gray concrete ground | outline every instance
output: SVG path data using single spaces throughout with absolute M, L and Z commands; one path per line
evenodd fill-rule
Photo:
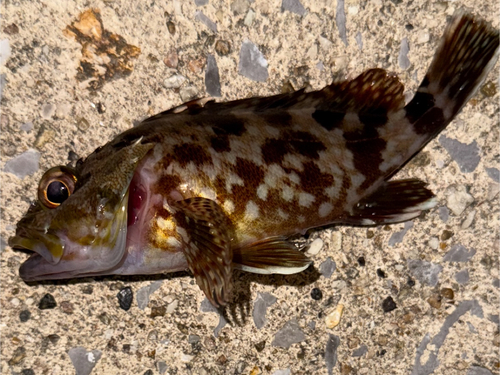
M 188 274 L 142 278 L 106 278 L 26 285 L 17 274 L 25 255 L 9 248 L 5 243 L 36 193 L 38 181 L 47 167 L 67 163 L 73 152 L 82 157 L 141 119 L 196 97 L 221 94 L 220 101 L 275 93 L 309 84 L 318 90 L 339 75 L 354 77 L 367 68 L 378 67 L 397 72 L 411 96 L 430 62 L 448 16 L 463 6 L 499 26 L 496 2 L 458 1 L 449 2 L 407 1 L 244 0 L 148 1 L 3 1 L 0 50 L 2 100 L 0 158 L 2 190 L 1 209 L 1 374 L 364 374 L 499 374 L 499 348 L 498 197 L 499 187 L 498 66 L 483 87 L 446 131 L 398 174 L 402 177 L 417 177 L 427 181 L 439 200 L 438 206 L 413 222 L 371 229 L 340 227 L 314 232 L 308 240 L 317 271 L 286 278 L 237 274 L 237 286 L 242 302 L 221 319 Z M 134 297 L 130 310 L 120 309 L 116 293 L 129 285 Z M 341 305 L 344 309 L 337 326 L 331 328 L 332 315 Z M 251 53 L 263 55 L 261 59 L 246 61 Z

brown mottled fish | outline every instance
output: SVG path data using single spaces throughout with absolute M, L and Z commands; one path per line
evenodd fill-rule
M 435 205 L 435 198 L 422 181 L 414 179 L 394 181 L 388 179 L 448 125 L 479 87 L 498 58 L 499 33 L 484 21 L 459 11 L 447 27 L 431 65 L 413 99 L 405 106 L 402 85 L 395 76 L 380 69 L 371 69 L 352 80 L 338 82 L 314 92 L 301 91 L 264 98 L 253 98 L 224 103 L 202 100 L 193 101 L 146 119 L 142 124 L 123 133 L 76 164 L 75 168 L 60 166 L 48 170 L 40 181 L 37 200 L 17 225 L 16 235 L 9 240 L 11 247 L 34 252 L 20 267 L 20 276 L 27 281 L 119 274 L 123 275 L 163 273 L 189 269 L 208 298 L 216 306 L 228 303 L 233 267 L 249 272 L 290 274 L 304 271 L 310 264 L 309 259 L 288 240 L 289 236 L 320 226 L 337 224 L 374 225 L 399 222 L 411 219 Z

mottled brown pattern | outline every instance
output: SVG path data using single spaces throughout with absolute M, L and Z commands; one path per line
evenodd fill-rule
M 290 139 L 290 143 L 294 150 L 298 153 L 308 158 L 316 160 L 319 158 L 319 152 L 327 149 L 324 143 L 319 140 L 311 134 L 303 131 L 296 131 L 285 135 L 285 139 L 286 138 Z
M 368 141 L 350 142 L 347 143 L 347 147 L 353 154 L 353 159 L 355 168 L 366 177 L 366 178 L 358 189 L 360 193 L 372 185 L 374 181 L 380 177 L 380 171 L 376 167 L 380 165 L 383 161 L 381 153 L 386 147 L 386 141 L 381 138 L 376 138 Z
M 184 144 L 174 146 L 172 158 L 178 161 L 181 167 L 185 167 L 188 163 L 193 162 L 195 165 L 200 166 L 211 162 L 210 154 L 206 150 L 206 149 L 199 145 L 190 143 L 182 143 Z
M 212 128 L 216 135 L 220 135 L 224 134 L 231 135 L 240 136 L 244 134 L 246 130 L 245 121 L 235 116 L 228 115 L 223 117 L 218 117 L 217 122 Z
M 318 109 L 313 112 L 312 116 L 315 121 L 324 128 L 329 131 L 335 128 L 340 127 L 345 116 L 345 112 L 341 112 L 322 110 Z
M 212 137 L 210 140 L 210 144 L 213 149 L 217 152 L 227 152 L 231 151 L 230 143 L 229 140 L 228 136 L 224 135 L 220 135 L 222 136 Z
M 169 196 L 171 191 L 178 188 L 178 187 L 181 183 L 182 182 L 178 176 L 174 175 L 172 175 L 162 174 L 159 178 L 154 190 L 153 193 L 161 194 L 162 196 L 167 197 Z
M 314 162 L 311 161 L 304 163 L 304 167 L 302 172 L 298 171 L 296 172 L 300 178 L 300 188 L 304 191 L 313 195 L 319 199 L 323 196 L 323 190 L 328 187 L 333 185 L 334 179 L 331 174 L 322 173 L 318 166 Z
M 265 163 L 269 164 L 276 163 L 280 164 L 283 160 L 284 155 L 290 151 L 290 146 L 289 142 L 283 139 L 267 139 L 265 143 L 261 149 L 262 153 Z

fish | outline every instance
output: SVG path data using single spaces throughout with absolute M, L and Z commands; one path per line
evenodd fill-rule
M 15 235 L 9 239 L 10 247 L 30 253 L 19 269 L 20 277 L 27 282 L 108 275 L 147 275 L 189 270 L 209 301 L 216 307 L 227 305 L 231 300 L 233 269 L 260 274 L 296 274 L 311 266 L 311 260 L 289 238 L 313 228 L 337 225 L 370 226 L 405 222 L 436 206 L 437 198 L 424 182 L 415 178 L 392 180 L 395 174 L 450 123 L 479 88 L 498 59 L 499 32 L 485 21 L 460 10 L 451 18 L 423 80 L 411 100 L 405 105 L 404 87 L 395 74 L 377 68 L 369 69 L 353 79 L 338 80 L 318 91 L 304 89 L 268 97 L 257 97 L 219 103 L 210 98 L 194 100 L 146 119 L 139 125 L 124 132 L 73 165 L 57 166 L 46 171 L 39 182 L 37 198 L 17 224 Z

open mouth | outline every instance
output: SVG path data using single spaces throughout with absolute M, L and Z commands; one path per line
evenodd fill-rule
M 64 246 L 61 241 L 57 236 L 48 233 L 42 234 L 37 230 L 33 230 L 28 228 L 21 228 L 14 237 L 9 238 L 9 245 L 14 249 L 31 251 L 40 256 L 48 263 L 54 265 L 59 262 L 64 252 Z

